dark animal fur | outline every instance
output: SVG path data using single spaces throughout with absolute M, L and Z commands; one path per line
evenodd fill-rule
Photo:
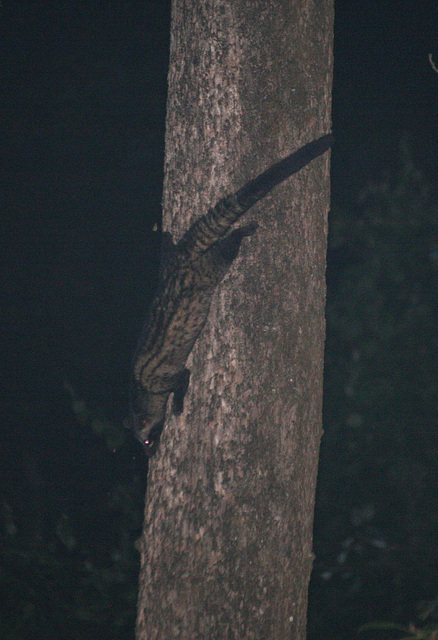
M 168 397 L 173 392 L 173 410 L 176 415 L 181 413 L 190 375 L 185 363 L 206 321 L 214 289 L 222 280 L 238 253 L 242 239 L 256 232 L 257 226 L 255 222 L 231 231 L 232 225 L 252 206 L 266 195 L 277 185 L 322 154 L 332 145 L 333 137 L 328 134 L 306 145 L 274 165 L 235 193 L 225 197 L 191 226 L 180 241 L 175 246 L 169 233 L 163 234 L 163 255 L 159 287 L 150 309 L 133 361 L 130 420 L 126 421 L 150 458 L 157 451 L 164 423 Z

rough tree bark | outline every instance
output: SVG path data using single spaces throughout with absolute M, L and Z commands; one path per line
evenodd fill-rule
M 168 418 L 157 456 L 150 462 L 142 549 L 137 640 L 303 639 L 305 634 L 308 583 L 312 565 L 312 532 L 314 497 L 321 426 L 327 215 L 329 199 L 329 162 L 327 153 L 281 186 L 243 219 L 259 222 L 257 234 L 244 240 L 240 255 L 214 297 L 209 320 L 189 360 L 192 375 L 183 416 Z M 166 144 L 166 175 L 164 193 L 164 225 L 178 240 L 190 224 L 221 196 L 237 188 L 292 150 L 330 130 L 333 3 L 305 0 L 173 0 Z

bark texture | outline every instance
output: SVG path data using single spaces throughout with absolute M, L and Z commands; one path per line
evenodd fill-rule
M 312 564 L 312 531 L 314 498 L 321 427 L 327 218 L 329 199 L 329 157 L 325 154 L 280 187 L 246 215 L 242 224 L 254 219 L 260 226 L 255 236 L 245 239 L 238 259 L 215 295 L 208 322 L 188 362 L 192 375 L 183 416 L 168 418 L 158 453 L 150 464 L 143 536 L 137 640 L 300 640 L 305 638 L 307 590 Z M 330 130 L 333 3 L 295 0 L 173 0 L 166 147 L 166 174 L 164 194 L 164 225 L 178 240 L 189 225 L 211 205 L 299 146 Z

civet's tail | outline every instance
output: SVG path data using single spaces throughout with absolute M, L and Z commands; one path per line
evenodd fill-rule
M 267 195 L 273 188 L 298 171 L 329 149 L 334 140 L 332 134 L 327 134 L 307 144 L 272 166 L 257 177 L 249 182 L 235 193 L 224 197 L 203 216 L 194 223 L 180 241 L 180 248 L 192 255 L 196 255 L 202 253 L 229 231 L 230 227 L 252 206 Z

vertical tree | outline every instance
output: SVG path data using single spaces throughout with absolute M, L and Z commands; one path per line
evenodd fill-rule
M 245 217 L 259 222 L 258 233 L 244 241 L 239 257 L 214 298 L 208 322 L 190 358 L 191 382 L 183 416 L 168 418 L 159 451 L 150 466 L 143 538 L 137 640 L 304 638 L 308 582 L 312 565 L 312 529 L 314 496 L 321 425 L 325 284 L 325 263 L 328 198 L 328 156 L 323 157 L 284 184 Z M 166 145 L 166 173 L 164 193 L 164 226 L 178 239 L 186 228 L 222 196 L 238 187 L 295 148 L 330 130 L 331 55 L 333 3 L 316 3 L 309 0 L 191 0 L 173 0 Z

